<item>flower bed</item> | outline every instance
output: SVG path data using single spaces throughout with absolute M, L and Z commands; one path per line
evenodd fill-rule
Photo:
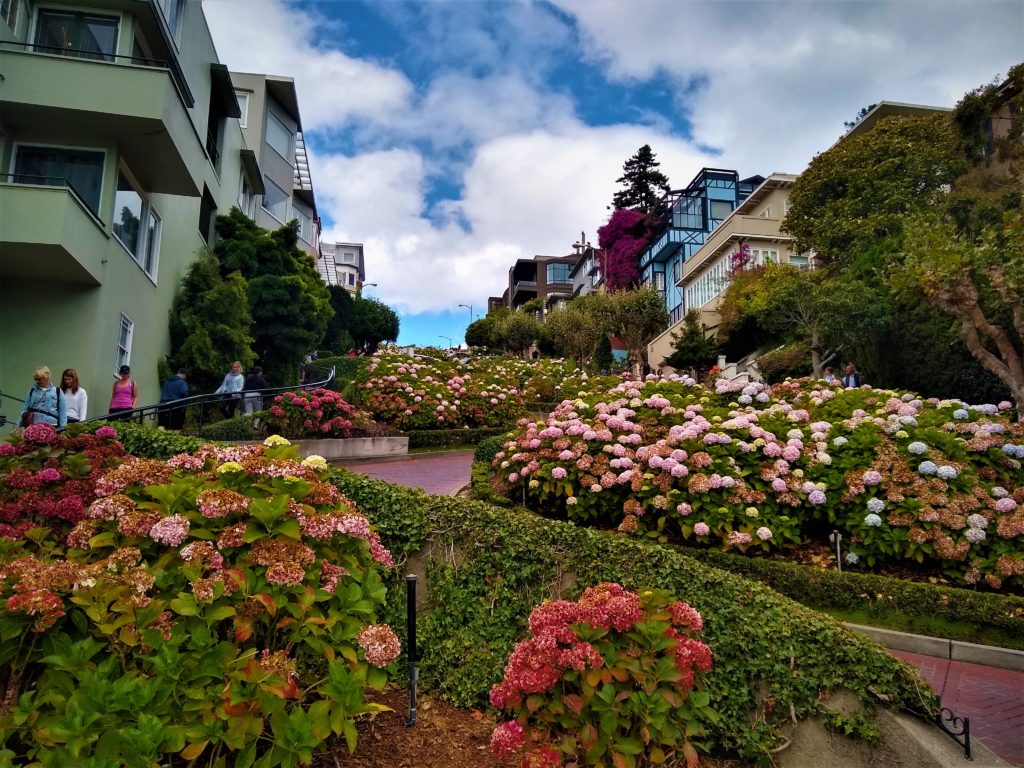
M 342 737 L 355 749 L 354 717 L 380 708 L 363 700 L 364 686 L 383 687 L 388 666 L 400 652 L 397 636 L 376 618 L 386 596 L 380 575 L 393 561 L 366 518 L 322 476 L 328 465 L 319 456 L 300 460 L 287 440 L 274 436 L 261 445 L 204 448 L 162 460 L 129 457 L 106 469 L 93 483 L 93 499 L 69 533 L 44 547 L 26 542 L 4 546 L 0 562 L 0 656 L 6 663 L 0 675 L 0 755 L 9 762 L 48 765 L 154 765 L 158 764 L 307 765 L 329 734 Z M 4 449 L 3 484 L 46 457 L 53 444 L 29 433 L 33 448 Z M 74 457 L 97 450 L 91 443 Z
M 717 382 L 714 391 L 674 376 L 625 383 L 563 402 L 545 422 L 521 422 L 517 436 L 494 461 L 501 487 L 514 499 L 525 489 L 528 502 L 549 512 L 643 536 L 743 551 L 770 549 L 800 543 L 823 529 L 839 528 L 849 546 L 848 564 L 909 560 L 930 565 L 967 584 L 1024 587 L 1024 474 L 1024 426 L 1011 422 L 1009 403 L 975 407 L 956 401 L 921 400 L 912 394 L 870 389 L 842 390 L 811 380 L 787 382 L 768 389 L 758 384 Z
M 362 405 L 376 418 L 407 431 L 422 429 L 448 429 L 468 427 L 508 427 L 524 412 L 526 402 L 551 399 L 575 393 L 591 379 L 571 361 L 553 360 L 524 361 L 510 357 L 472 359 L 466 362 L 438 356 L 412 357 L 387 350 L 373 355 L 361 382 Z

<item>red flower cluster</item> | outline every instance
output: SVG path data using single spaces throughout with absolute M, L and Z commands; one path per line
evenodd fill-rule
M 312 391 L 286 392 L 274 398 L 274 405 L 270 406 L 268 422 L 272 430 L 286 437 L 348 437 L 352 426 L 355 408 L 346 402 L 340 394 L 326 389 L 317 389 Z

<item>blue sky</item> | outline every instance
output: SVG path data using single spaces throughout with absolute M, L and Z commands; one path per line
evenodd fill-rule
M 220 58 L 233 69 L 295 77 L 325 240 L 364 242 L 370 294 L 392 305 L 402 317 L 400 343 L 461 343 L 471 306 L 482 315 L 489 295 L 500 295 L 515 258 L 567 254 L 582 230 L 594 242 L 625 159 L 644 143 L 652 145 L 673 185 L 682 187 L 705 165 L 734 168 L 744 175 L 801 171 L 814 154 L 827 148 L 861 106 L 883 100 L 950 106 L 967 90 L 990 81 L 1024 58 L 1024 13 L 1019 0 L 837 0 L 794 2 L 599 0 L 410 2 L 374 1 L 203 0 Z

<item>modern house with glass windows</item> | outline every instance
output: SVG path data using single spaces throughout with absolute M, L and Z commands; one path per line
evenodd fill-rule
M 212 240 L 214 216 L 262 195 L 264 177 L 254 152 L 248 150 L 239 120 L 242 116 L 229 71 L 219 61 L 199 0 L 0 0 L 0 329 L 0 392 L 23 399 L 36 365 L 49 365 L 56 380 L 63 368 L 74 367 L 90 396 L 90 415 L 104 413 L 118 366 L 130 364 L 143 404 L 158 400 L 158 362 L 169 349 L 168 318 L 174 295 L 190 264 Z M 0 410 L 9 414 L 17 407 L 6 400 Z M 289 191 L 298 172 L 290 170 Z
M 488 300 L 488 311 L 498 306 L 504 306 L 511 309 L 517 309 L 530 300 L 539 298 L 544 300 L 544 309 L 548 310 L 569 300 L 573 294 L 572 271 L 581 257 L 579 253 L 558 257 L 537 255 L 530 259 L 518 259 L 509 270 L 508 286 L 500 300 L 495 296 Z
M 684 298 L 677 285 L 682 276 L 684 265 L 704 243 L 708 236 L 764 179 L 759 175 L 740 180 L 737 171 L 708 168 L 703 168 L 685 189 L 672 191 L 663 198 L 656 213 L 665 221 L 666 227 L 642 253 L 639 262 L 641 284 L 654 284 L 663 297 L 673 325 L 681 320 L 685 312 Z
M 792 237 L 779 231 L 789 205 L 788 200 L 790 191 L 797 178 L 795 174 L 773 173 L 744 198 L 738 207 L 723 219 L 683 264 L 676 288 L 682 296 L 685 310 L 696 309 L 700 311 L 702 324 L 710 331 L 718 327 L 720 320 L 718 310 L 722 297 L 729 284 L 735 257 L 744 244 L 748 250 L 751 268 L 770 262 L 792 264 L 803 269 L 811 267 L 809 255 L 796 253 L 792 248 Z M 680 330 L 683 322 L 681 318 L 648 345 L 649 360 L 652 366 L 659 367 L 672 350 L 672 334 Z
M 231 76 L 241 115 L 239 121 L 248 147 L 252 148 L 255 163 L 262 172 L 261 188 L 243 186 L 242 197 L 247 202 L 243 210 L 262 227 L 273 230 L 295 218 L 299 224 L 300 246 L 319 261 L 321 255 L 319 246 L 320 226 L 304 140 L 294 79 L 288 77 L 232 72 Z
M 337 242 L 339 243 L 321 243 L 322 258 L 318 262 L 318 268 L 322 279 L 328 285 L 340 285 L 353 295 L 358 295 L 365 281 L 365 270 L 363 248 L 362 244 Z

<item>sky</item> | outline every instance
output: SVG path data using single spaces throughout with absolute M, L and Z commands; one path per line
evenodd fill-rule
M 595 245 L 625 160 L 644 144 L 650 144 L 673 188 L 682 188 L 704 166 L 735 169 L 743 176 L 798 172 L 836 140 L 861 107 L 883 100 L 951 107 L 966 91 L 997 79 L 1024 58 L 1024 0 L 834 0 L 797 2 L 736 0 L 475 0 L 403 2 L 399 0 L 203 0 L 205 12 L 221 61 L 234 70 L 292 76 L 295 80 L 324 241 L 362 242 L 366 260 L 367 296 L 378 297 L 401 317 L 399 343 L 442 346 L 461 343 L 469 318 L 486 314 L 487 296 L 501 296 L 515 259 L 568 254 L 582 233 Z

